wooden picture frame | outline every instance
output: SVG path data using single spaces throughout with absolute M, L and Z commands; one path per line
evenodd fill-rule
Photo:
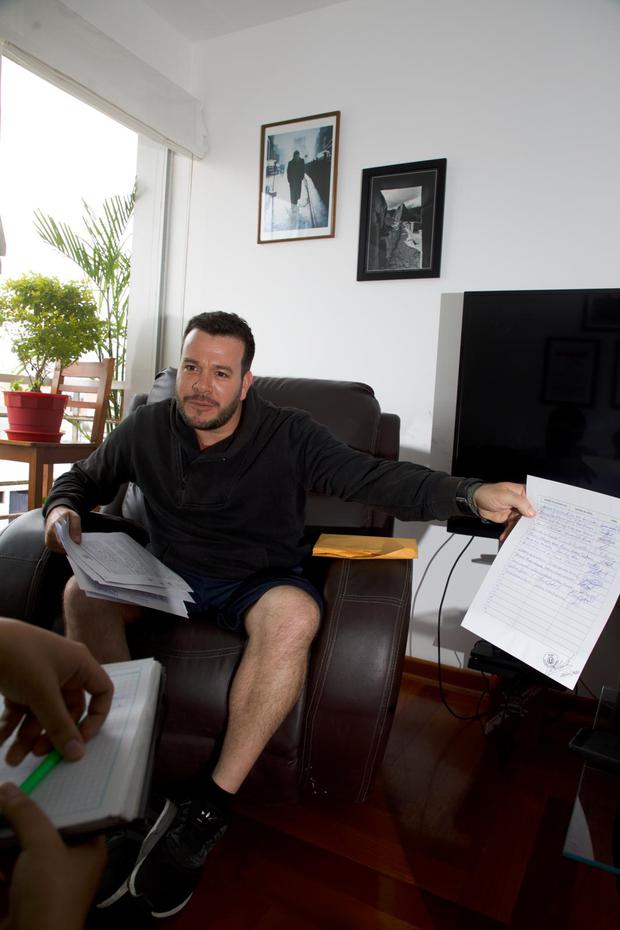
M 340 110 L 306 117 L 265 124 L 261 127 L 259 204 L 258 219 L 258 244 L 333 237 L 335 233 L 335 220 Z

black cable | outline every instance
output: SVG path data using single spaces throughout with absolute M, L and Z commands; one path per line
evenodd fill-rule
M 484 715 L 480 713 L 480 708 L 483 698 L 488 692 L 488 686 L 482 693 L 478 702 L 476 714 L 470 715 L 462 715 L 452 709 L 448 703 L 444 692 L 441 665 L 441 620 L 443 605 L 452 575 L 458 563 L 475 538 L 472 536 L 457 556 L 452 566 L 448 575 L 438 610 L 437 633 L 437 670 L 438 684 L 440 696 L 442 702 L 451 715 L 460 720 L 480 720 Z
M 429 570 L 432 564 L 446 545 L 454 538 L 455 534 L 451 533 L 447 538 L 437 549 L 429 560 L 420 579 L 413 596 L 411 608 L 411 616 L 414 617 L 418 595 Z M 412 654 L 410 650 L 412 646 L 412 633 L 410 628 L 407 640 L 407 654 L 410 655 Z M 414 627 L 412 623 L 410 627 Z

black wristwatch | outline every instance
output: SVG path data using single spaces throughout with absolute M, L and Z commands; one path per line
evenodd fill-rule
M 475 492 L 484 482 L 479 479 L 471 478 L 469 479 L 464 479 L 459 483 L 456 493 L 456 503 L 460 512 L 465 515 L 480 518 L 480 513 L 474 499 Z

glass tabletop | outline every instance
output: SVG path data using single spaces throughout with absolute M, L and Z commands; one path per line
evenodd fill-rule
M 620 875 L 620 766 L 605 761 L 605 753 L 616 753 L 620 732 L 620 692 L 616 689 L 605 687 L 602 691 L 593 728 L 595 738 L 589 742 L 600 755 L 596 765 L 589 761 L 584 764 L 563 850 L 565 856 Z

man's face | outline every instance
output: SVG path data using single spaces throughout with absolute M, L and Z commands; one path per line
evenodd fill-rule
M 184 341 L 176 382 L 176 397 L 179 411 L 186 424 L 196 430 L 212 431 L 224 428 L 222 438 L 233 433 L 241 417 L 241 403 L 245 398 L 252 382 L 252 373 L 248 372 L 242 376 L 241 367 L 245 344 L 239 339 L 231 336 L 213 336 L 198 329 L 192 329 Z

